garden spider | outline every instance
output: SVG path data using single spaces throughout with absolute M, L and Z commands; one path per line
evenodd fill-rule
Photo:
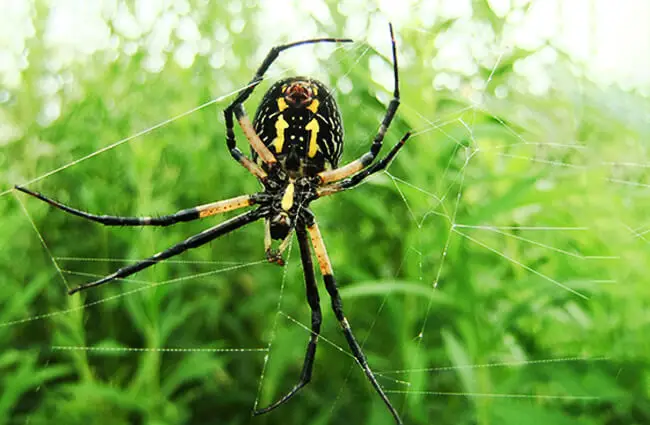
M 314 216 L 308 207 L 312 201 L 356 186 L 367 177 L 385 168 L 403 146 L 410 134 L 406 134 L 384 158 L 371 165 L 381 149 L 385 134 L 400 104 L 396 44 L 391 24 L 389 25 L 392 47 L 394 91 L 384 117 L 368 152 L 344 166 L 338 167 L 343 145 L 343 130 L 338 106 L 326 87 L 314 79 L 303 77 L 287 78 L 276 83 L 265 93 L 252 124 L 242 105 L 262 80 L 265 73 L 281 52 L 297 46 L 324 42 L 333 43 L 351 43 L 350 39 L 326 38 L 310 39 L 273 47 L 248 85 L 224 111 L 227 135 L 227 146 L 232 156 L 261 182 L 263 191 L 179 211 L 174 214 L 157 217 L 123 217 L 92 214 L 72 208 L 23 187 L 16 188 L 70 214 L 107 225 L 130 226 L 165 226 L 206 217 L 254 205 L 258 208 L 222 222 L 146 259 L 124 267 L 100 279 L 71 289 L 70 294 L 126 277 L 187 250 L 201 246 L 221 236 L 262 218 L 265 222 L 265 252 L 269 261 L 283 265 L 282 255 L 294 230 L 297 236 L 306 286 L 306 294 L 311 312 L 311 333 L 299 381 L 289 392 L 268 407 L 254 411 L 255 415 L 266 413 L 285 403 L 311 380 L 317 342 L 320 334 L 322 316 L 312 260 L 312 248 L 316 256 L 333 311 L 340 324 L 352 353 L 372 385 L 392 414 L 397 424 L 403 423 L 374 376 L 342 310 L 342 304 L 324 242 Z M 252 148 L 252 160 L 245 156 L 236 145 L 233 116 L 237 119 Z M 272 246 L 276 240 L 281 241 L 276 249 Z

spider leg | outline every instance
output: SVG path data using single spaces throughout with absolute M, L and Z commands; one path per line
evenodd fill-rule
M 403 423 L 398 413 L 391 403 L 376 379 L 366 360 L 361 348 L 353 335 L 350 325 L 344 314 L 342 306 L 342 301 L 335 280 L 331 263 L 329 259 L 323 239 L 318 226 L 312 215 L 310 224 L 309 222 L 307 228 L 319 265 L 325 285 L 331 300 L 331 305 L 335 315 L 339 322 L 353 355 L 364 372 L 367 378 L 388 408 L 398 425 L 402 425 Z
M 234 123 L 233 116 L 236 117 L 252 148 L 263 162 L 270 168 L 277 161 L 275 157 L 271 152 L 264 144 L 256 133 L 248 116 L 243 106 L 243 104 L 262 80 L 265 73 L 282 51 L 302 45 L 325 42 L 334 43 L 353 42 L 349 39 L 331 38 L 315 38 L 276 46 L 271 49 L 256 72 L 254 76 L 245 89 L 243 89 L 235 99 L 224 111 L 227 135 L 227 145 L 230 152 L 234 159 L 241 163 L 250 171 L 253 165 L 263 172 L 257 165 L 247 158 L 237 146 L 234 131 Z
M 333 182 L 343 179 L 363 169 L 371 164 L 379 153 L 382 147 L 385 135 L 395 115 L 400 103 L 398 65 L 396 44 L 392 24 L 389 24 L 392 46 L 393 71 L 394 77 L 394 86 L 393 97 L 389 104 L 381 124 L 371 146 L 370 150 L 359 158 L 342 167 L 322 172 L 318 174 L 322 184 Z
M 39 199 L 55 207 L 73 215 L 92 221 L 111 226 L 168 226 L 180 222 L 190 221 L 206 217 L 249 206 L 257 203 L 256 195 L 245 195 L 225 200 L 210 203 L 187 209 L 181 210 L 173 214 L 156 217 L 133 217 L 102 215 L 96 215 L 67 206 L 44 195 L 19 186 L 15 186 L 16 189 Z
M 380 171 L 384 170 L 397 154 L 411 135 L 408 131 L 384 158 L 358 173 L 348 178 L 326 186 L 318 188 L 316 192 L 316 198 L 329 195 L 354 187 L 371 175 Z
M 254 221 L 262 217 L 264 213 L 264 209 L 257 209 L 237 216 L 192 236 L 181 242 L 144 260 L 121 268 L 113 273 L 95 281 L 87 283 L 72 289 L 68 293 L 71 295 L 79 291 L 98 286 L 112 281 L 116 279 L 127 277 L 137 272 L 154 265 L 161 261 L 177 255 L 187 250 L 201 246 L 219 237 Z
M 304 227 L 299 226 L 296 230 L 300 251 L 306 287 L 306 295 L 311 311 L 311 333 L 309 342 L 307 346 L 304 362 L 298 383 L 285 395 L 277 401 L 266 408 L 255 410 L 253 415 L 259 415 L 270 411 L 285 403 L 291 398 L 303 387 L 311 381 L 313 366 L 317 344 L 320 333 L 322 318 L 319 296 L 315 278 L 311 251 Z

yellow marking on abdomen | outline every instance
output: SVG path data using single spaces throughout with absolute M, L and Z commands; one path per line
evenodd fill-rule
M 288 106 L 284 98 L 282 97 L 281 97 L 277 99 L 277 103 L 279 111 L 281 112 L 285 110 Z
M 281 201 L 281 206 L 284 211 L 289 211 L 293 205 L 294 197 L 294 185 L 293 183 L 289 183 L 285 190 L 284 194 Z
M 284 130 L 289 127 L 289 124 L 284 120 L 283 115 L 279 115 L 276 121 L 275 126 L 277 136 L 276 137 L 273 142 L 273 144 L 275 147 L 276 153 L 281 153 L 285 139 L 284 134 Z
M 319 106 L 319 102 L 317 99 L 313 99 L 311 103 L 307 108 L 309 110 L 315 114 L 316 114 Z
M 245 195 L 223 201 L 214 202 L 214 203 L 207 204 L 197 207 L 197 209 L 199 212 L 199 217 L 201 218 L 218 214 L 226 212 L 232 210 L 252 205 L 252 201 L 250 195 Z
M 318 123 L 316 119 L 314 118 L 306 125 L 305 129 L 311 131 L 310 135 L 309 146 L 308 157 L 313 158 L 316 154 L 318 150 L 317 139 L 318 133 L 320 128 Z

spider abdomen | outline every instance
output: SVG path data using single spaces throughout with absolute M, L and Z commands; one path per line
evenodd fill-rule
M 343 140 L 343 129 L 337 104 L 325 86 L 316 80 L 303 77 L 294 77 L 276 82 L 265 94 L 256 113 L 253 125 L 260 138 L 275 156 L 288 174 L 293 177 L 312 176 L 324 170 L 336 168 L 341 157 Z

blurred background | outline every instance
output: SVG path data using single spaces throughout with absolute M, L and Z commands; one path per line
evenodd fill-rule
M 257 223 L 121 281 L 70 297 L 66 290 L 150 255 L 223 220 L 222 216 L 166 228 L 109 228 L 74 217 L 11 189 L 19 183 L 76 207 L 99 214 L 156 215 L 260 190 L 256 181 L 231 159 L 226 148 L 222 110 L 247 83 L 272 45 L 314 37 L 351 37 L 355 44 L 304 46 L 282 54 L 246 106 L 251 116 L 268 85 L 285 75 L 302 74 L 318 78 L 334 90 L 346 127 L 345 163 L 365 153 L 383 116 L 392 88 L 388 20 L 396 27 L 403 103 L 384 143 L 390 147 L 409 129 L 415 133 L 389 169 L 355 189 L 313 204 L 340 285 L 346 314 L 379 380 L 407 424 L 643 424 L 650 422 L 650 288 L 647 267 L 650 239 L 648 142 L 650 135 L 650 5 L 643 1 L 478 1 L 342 2 L 161 0 L 84 2 L 84 0 L 3 2 L 0 23 L 0 424 L 390 424 L 394 421 L 353 360 L 321 286 L 324 324 L 311 383 L 287 404 L 266 415 L 251 418 L 251 410 L 268 405 L 290 389 L 300 375 L 310 320 L 296 243 L 289 249 L 285 268 L 264 260 L 262 223 Z M 237 129 L 240 147 L 247 152 L 246 140 Z

